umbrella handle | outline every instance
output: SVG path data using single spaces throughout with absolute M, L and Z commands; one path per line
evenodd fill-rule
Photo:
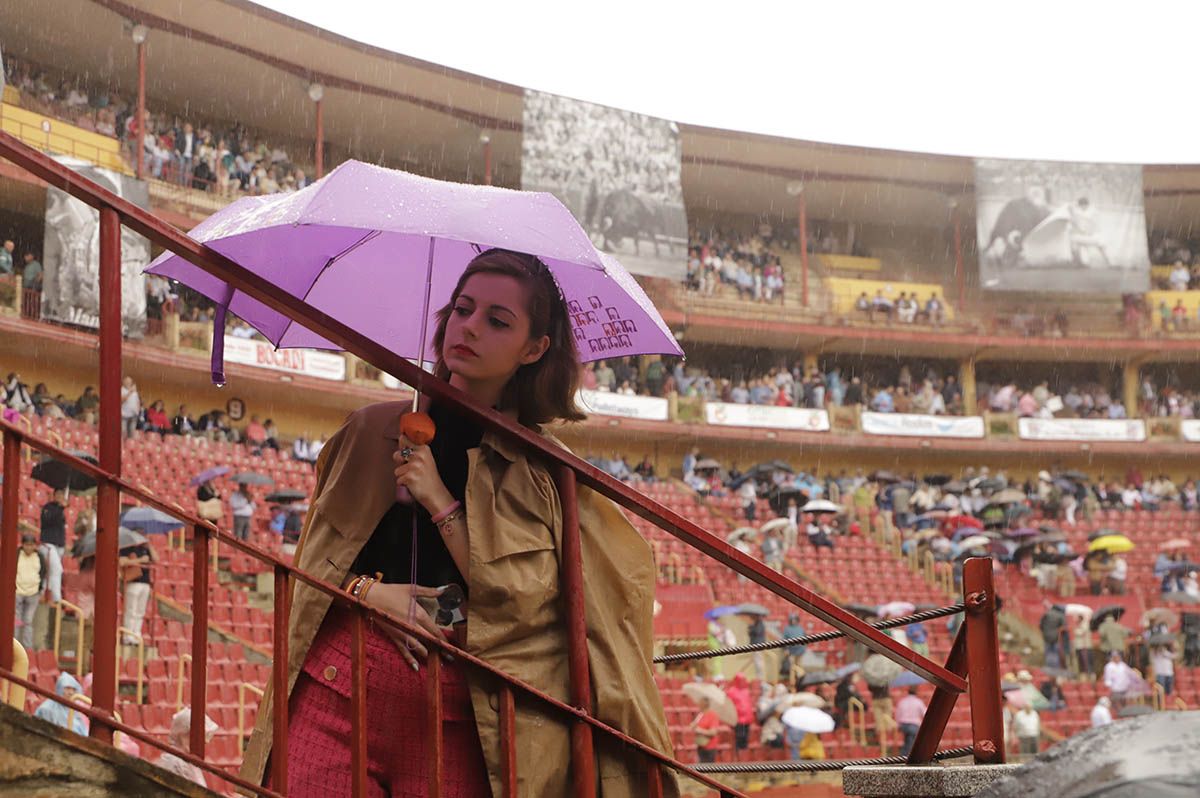
M 428 414 L 421 412 L 411 412 L 403 414 L 400 418 L 399 425 L 400 434 L 417 445 L 427 445 L 434 439 L 436 432 L 436 427 L 432 419 Z M 413 496 L 406 486 L 398 485 L 396 489 L 396 501 L 401 504 L 408 505 L 413 504 Z

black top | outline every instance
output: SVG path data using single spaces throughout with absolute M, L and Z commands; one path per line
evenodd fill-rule
M 436 587 L 452 583 L 467 587 L 428 511 L 416 501 L 411 505 L 396 503 L 383 515 L 371 537 L 360 552 L 351 570 L 355 574 L 383 573 L 382 582 L 404 584 L 414 582 L 423 586 Z M 428 411 L 436 426 L 436 433 L 430 447 L 442 481 L 455 500 L 463 501 L 468 473 L 468 450 L 479 446 L 482 434 L 478 427 L 451 414 L 448 409 L 433 403 Z M 416 580 L 412 579 L 412 520 L 414 510 L 417 518 L 417 555 Z
M 131 558 L 140 557 L 150 557 L 150 551 L 148 545 L 142 544 L 124 550 L 124 555 Z M 140 575 L 135 578 L 127 580 L 126 582 L 151 584 L 150 570 L 146 565 L 142 565 Z
M 52 499 L 42 507 L 40 518 L 41 542 L 61 547 L 65 546 L 66 538 L 65 533 L 66 519 L 64 506 Z

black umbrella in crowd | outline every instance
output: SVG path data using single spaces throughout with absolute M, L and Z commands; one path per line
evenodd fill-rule
M 1118 621 L 1122 617 L 1126 610 L 1125 606 L 1115 605 L 1110 605 L 1099 609 L 1095 612 L 1090 622 L 1090 626 L 1093 631 L 1096 631 L 1106 618 L 1111 617 Z
M 980 478 L 975 481 L 972 487 L 977 488 L 982 492 L 986 494 L 1004 489 L 1007 485 L 1004 481 L 994 478 Z
M 780 460 L 773 460 L 754 465 L 749 471 L 757 473 L 770 473 L 776 471 L 783 471 L 789 473 L 794 473 L 794 470 L 790 464 Z
M 264 486 L 274 484 L 275 480 L 270 476 L 256 472 L 240 472 L 232 475 L 231 480 L 239 484 L 256 485 Z
M 1085 483 L 1089 481 L 1090 477 L 1086 474 L 1077 470 L 1068 470 L 1060 472 L 1059 476 L 1073 481 L 1079 483 Z
M 72 550 L 72 557 L 83 558 L 94 556 L 96 551 L 97 533 L 90 532 L 79 538 Z M 122 550 L 147 543 L 147 538 L 137 531 L 124 527 L 119 527 L 118 549 Z
M 64 489 L 77 492 L 92 490 L 98 486 L 95 478 L 76 469 L 64 462 L 48 456 L 34 466 L 31 474 L 34 479 L 56 489 Z M 98 464 L 98 460 L 91 454 L 81 451 L 72 451 L 68 454 L 94 464 Z
M 869 479 L 876 482 L 889 483 L 900 482 L 900 477 L 890 471 L 884 470 L 878 470 L 869 475 Z
M 264 502 L 284 504 L 295 502 L 307 498 L 307 492 L 293 489 L 284 489 L 269 493 L 264 498 Z
M 947 474 L 927 474 L 924 478 L 924 482 L 932 486 L 943 486 L 952 481 L 952 477 Z

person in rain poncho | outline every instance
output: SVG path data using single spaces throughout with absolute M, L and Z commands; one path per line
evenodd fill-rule
M 34 716 L 64 728 L 68 728 L 78 734 L 85 736 L 88 732 L 88 725 L 86 716 L 78 712 L 72 713 L 69 708 L 62 703 L 53 699 L 46 699 L 35 709 Z M 74 697 L 82 692 L 82 687 L 77 679 L 69 673 L 62 672 L 57 679 L 55 689 L 56 694 L 67 702 L 73 701 Z
M 156 761 L 158 766 L 202 786 L 206 784 L 203 770 L 172 753 L 166 752 Z M 169 743 L 179 749 L 188 750 L 191 721 L 191 707 L 184 707 L 172 717 L 169 733 Z M 219 726 L 206 715 L 204 719 L 205 740 L 210 742 Z

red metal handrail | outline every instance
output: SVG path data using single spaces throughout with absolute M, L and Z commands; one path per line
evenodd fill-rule
M 97 477 L 100 484 L 98 511 L 95 706 L 103 718 L 115 705 L 115 626 L 117 495 L 122 490 L 179 517 L 179 512 L 120 479 L 119 385 L 120 375 L 120 225 L 126 225 L 233 286 L 405 382 L 415 384 L 422 372 L 415 366 L 333 318 L 278 290 L 256 275 L 9 136 L 0 133 L 0 155 L 101 211 L 101 431 L 99 467 L 68 457 L 71 464 Z M 437 380 L 424 383 L 431 398 L 446 400 L 469 419 L 514 440 L 551 467 L 564 509 L 563 587 L 582 586 L 582 563 L 574 491 L 578 480 L 870 648 L 930 680 L 941 691 L 956 696 L 968 687 L 961 668 L 948 669 L 905 647 L 832 602 L 772 570 L 699 527 L 495 411 L 473 405 L 470 399 L 447 383 Z M 360 605 L 353 619 L 355 650 L 361 649 L 363 620 L 371 613 L 480 669 L 488 671 L 522 692 L 539 698 L 572 715 L 575 795 L 594 795 L 594 763 L 590 763 L 592 728 L 614 736 L 649 757 L 654 785 L 660 764 L 677 769 L 727 793 L 733 792 L 592 718 L 588 707 L 586 629 L 582 605 L 568 603 L 568 635 L 572 706 L 556 702 L 443 641 Z M 275 644 L 273 678 L 284 689 L 287 684 L 287 580 L 289 576 L 346 600 L 336 586 L 325 584 L 189 516 L 198 540 L 213 536 L 273 566 L 275 577 Z M 5 501 L 0 540 L 0 586 L 15 579 L 16 522 L 18 473 L 8 457 L 23 442 L 62 457 L 62 450 L 6 424 L 5 431 Z M 1004 750 L 985 717 L 999 718 L 999 676 L 996 662 L 969 655 L 967 665 L 972 672 L 972 697 L 977 759 L 988 759 L 989 745 Z M 995 653 L 994 596 L 989 585 L 978 584 L 975 592 L 983 594 L 976 620 L 969 612 L 966 625 L 986 653 Z M 364 700 L 360 658 L 356 656 L 353 711 L 355 784 L 365 785 Z M 273 784 L 286 784 L 286 688 L 275 699 Z M 193 625 L 193 751 L 203 750 L 203 687 L 196 684 L 205 652 Z M 0 640 L 12 632 L 12 597 L 0 588 Z M 193 609 L 206 605 L 208 595 L 196 592 L 209 576 L 196 564 Z M 109 741 L 113 726 L 103 720 L 93 725 L 92 735 Z M 507 781 L 514 782 L 512 747 L 503 751 Z M 9 672 L 12 662 L 0 645 L 0 674 Z M 566 589 L 569 596 L 583 591 Z

